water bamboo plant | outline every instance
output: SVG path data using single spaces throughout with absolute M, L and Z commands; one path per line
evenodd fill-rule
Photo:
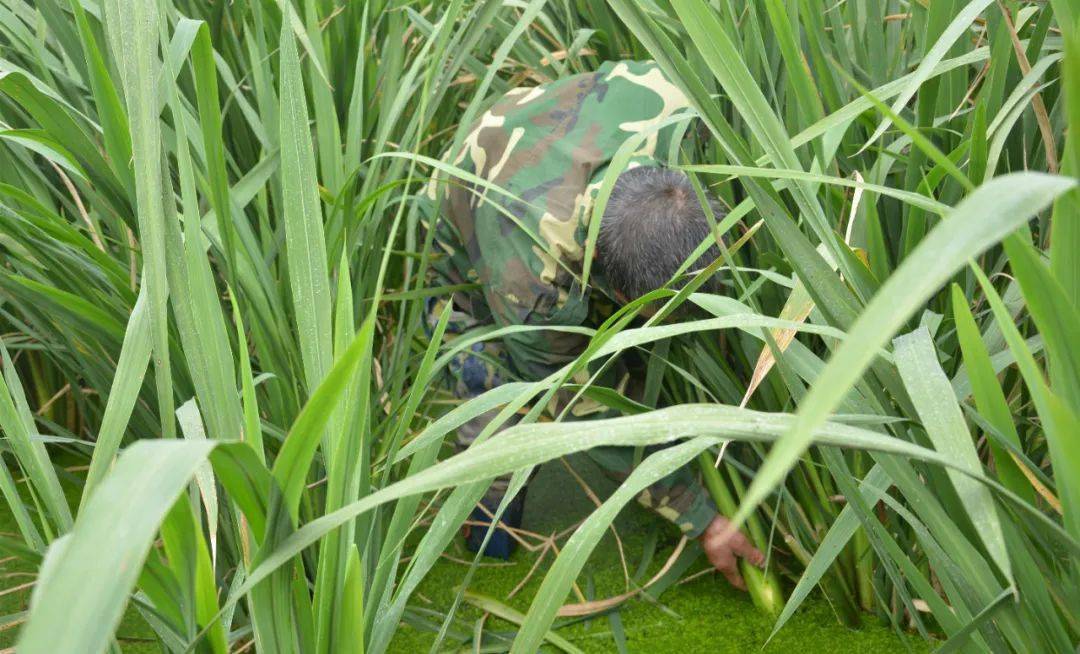
M 552 624 L 590 554 L 624 505 L 655 477 L 698 460 L 717 503 L 770 552 L 769 566 L 750 584 L 756 603 L 777 613 L 777 631 L 818 587 L 846 625 L 870 613 L 954 651 L 1072 652 L 1080 639 L 1080 221 L 1080 139 L 1080 10 L 1072 0 L 797 0 L 500 1 L 160 0 L 0 0 L 0 356 L 0 488 L 19 533 L 0 536 L 0 550 L 37 568 L 34 592 L 19 632 L 20 652 L 116 650 L 115 629 L 128 606 L 139 613 L 167 651 L 387 651 L 415 592 L 493 477 L 513 470 L 518 488 L 532 466 L 599 444 L 672 445 L 651 455 L 565 542 L 515 633 L 511 651 L 532 652 L 546 642 L 565 648 Z M 504 91 L 554 79 L 619 58 L 653 58 L 692 101 L 695 132 L 671 159 L 730 208 L 715 224 L 723 259 L 638 302 L 595 331 L 580 359 L 543 381 L 508 384 L 470 402 L 449 406 L 438 376 L 458 349 L 503 334 L 486 329 L 444 340 L 445 316 L 429 334 L 424 300 L 460 289 L 424 285 L 433 250 L 416 205 L 437 172 L 445 184 L 462 175 L 449 163 L 473 120 Z M 542 421 L 547 399 L 584 367 L 638 350 L 651 353 L 646 406 L 591 389 L 627 415 L 592 424 Z M 521 423 L 453 458 L 441 446 L 458 425 L 497 406 Z M 707 273 L 721 276 L 724 294 L 694 292 Z M 444 608 L 435 647 L 446 641 L 457 604 Z M 650 301 L 662 308 L 646 321 L 637 313 Z

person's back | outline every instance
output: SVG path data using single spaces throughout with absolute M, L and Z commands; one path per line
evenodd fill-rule
M 472 127 L 452 165 L 489 183 L 449 182 L 436 234 L 443 254 L 435 266 L 448 284 L 478 282 L 481 291 L 455 296 L 454 333 L 482 324 L 560 327 L 596 326 L 606 307 L 630 300 L 667 283 L 698 246 L 711 237 L 708 219 L 685 175 L 660 166 L 673 157 L 684 122 L 670 118 L 690 107 L 685 97 L 652 62 L 603 63 L 596 72 L 571 76 L 540 87 L 514 89 L 492 106 Z M 478 344 L 451 365 L 456 396 L 473 398 L 512 377 L 530 380 L 542 379 L 579 356 L 589 340 L 584 334 L 557 330 L 533 330 Z M 694 475 L 684 468 L 642 493 L 641 501 L 693 537 L 701 534 L 717 520 L 715 508 Z M 596 194 L 616 153 L 632 138 L 636 143 L 626 171 L 620 171 L 600 225 L 596 264 L 584 290 L 581 286 L 586 236 Z M 591 451 L 600 466 L 620 477 L 632 468 L 631 451 L 619 447 Z M 503 497 L 506 479 L 496 481 L 473 519 L 482 522 Z M 493 416 L 493 411 L 459 429 L 458 447 L 467 447 Z M 507 555 L 512 541 L 499 529 L 487 553 Z M 511 527 L 520 522 L 521 498 L 503 516 Z M 718 253 L 711 247 L 701 261 L 708 264 Z M 469 545 L 478 546 L 481 534 L 473 533 Z
M 449 245 L 464 252 L 454 259 L 458 279 L 481 283 L 484 302 L 496 324 L 579 325 L 588 320 L 590 293 L 581 293 L 580 285 L 585 237 L 594 198 L 613 155 L 626 140 L 636 134 L 653 130 L 634 153 L 632 165 L 655 165 L 654 154 L 670 152 L 675 126 L 653 131 L 654 126 L 689 107 L 685 97 L 652 62 L 608 62 L 592 72 L 561 79 L 544 86 L 512 90 L 482 115 L 465 139 L 460 154 L 451 163 L 491 183 L 517 199 L 470 184 L 449 185 L 444 215 L 458 232 Z M 510 339 L 506 346 L 519 374 L 536 379 L 575 357 L 580 349 L 580 337 L 549 334 L 542 337 Z M 590 289 L 610 293 L 600 278 L 590 279 Z

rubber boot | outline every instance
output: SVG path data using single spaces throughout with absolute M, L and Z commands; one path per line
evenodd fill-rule
M 489 511 L 485 512 L 480 506 L 475 507 L 469 518 L 470 525 L 466 525 L 464 532 L 467 549 L 471 552 L 477 552 L 482 544 L 490 527 L 491 521 L 488 513 L 494 514 L 501 499 L 490 501 L 485 497 L 481 504 Z M 500 527 L 496 527 L 483 552 L 485 556 L 508 560 L 516 548 L 517 542 L 509 532 Z M 524 488 L 510 503 L 499 521 L 508 527 L 516 529 L 521 527 L 525 498 Z

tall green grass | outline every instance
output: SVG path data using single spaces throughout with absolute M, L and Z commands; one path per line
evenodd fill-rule
M 567 649 L 551 626 L 577 575 L 620 509 L 648 482 L 696 459 L 708 465 L 709 490 L 771 557 L 754 595 L 766 607 L 778 580 L 790 582 L 777 630 L 817 587 L 846 625 L 871 611 L 896 627 L 943 640 L 943 651 L 1072 652 L 1080 638 L 1080 332 L 1080 155 L 1080 49 L 1075 30 L 1080 11 L 1073 2 L 745 0 L 450 2 L 0 0 L 0 318 L 3 322 L 0 488 L 20 532 L 0 539 L 0 549 L 39 567 L 19 651 L 99 651 L 117 647 L 113 633 L 126 607 L 135 607 L 167 651 L 230 651 L 253 642 L 258 651 L 386 651 L 419 585 L 495 475 L 513 471 L 516 491 L 536 465 L 597 444 L 674 445 L 650 456 L 565 544 L 523 620 L 512 650 L 534 652 L 545 640 Z M 505 90 L 592 69 L 603 59 L 653 58 L 689 96 L 700 124 L 670 160 L 731 208 L 715 227 L 723 258 L 677 291 L 662 289 L 595 328 L 581 358 L 545 380 L 509 384 L 465 404 L 452 403 L 436 381 L 455 351 L 509 332 L 486 329 L 444 343 L 445 316 L 429 337 L 423 299 L 456 289 L 424 287 L 433 251 L 417 207 L 436 171 L 444 185 L 466 176 L 448 164 L 472 121 Z M 628 415 L 598 423 L 540 422 L 549 398 L 585 368 L 638 350 L 651 352 L 642 404 L 588 384 L 569 386 Z M 468 453 L 439 456 L 453 428 L 497 406 L 502 412 Z M 693 292 L 713 272 L 726 284 L 720 296 Z M 522 424 L 488 440 L 495 428 L 517 412 Z M 647 300 L 663 304 L 649 320 L 634 319 Z M 456 605 L 442 608 L 444 644 Z

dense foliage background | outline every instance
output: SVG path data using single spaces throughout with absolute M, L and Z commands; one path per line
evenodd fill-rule
M 810 593 L 820 588 L 840 622 L 854 626 L 867 611 L 954 651 L 1073 652 L 1080 634 L 1080 229 L 1077 192 L 1080 60 L 1074 0 L 797 0 L 335 2 L 331 0 L 0 0 L 0 317 L 3 333 L 0 488 L 19 531 L 0 538 L 0 549 L 39 570 L 19 649 L 45 652 L 106 650 L 128 604 L 142 615 L 165 650 L 386 651 L 424 580 L 493 476 L 514 470 L 517 489 L 532 466 L 599 444 L 678 444 L 653 454 L 565 541 L 524 616 L 495 603 L 482 608 L 516 624 L 512 651 L 575 647 L 550 630 L 590 554 L 622 507 L 655 476 L 700 460 L 715 498 L 771 556 L 765 573 L 747 571 L 754 600 L 782 626 Z M 730 207 L 715 227 L 724 258 L 629 306 L 595 331 L 583 357 L 545 381 L 512 383 L 460 406 L 439 388 L 439 374 L 458 349 L 501 333 L 488 329 L 448 342 L 424 329 L 425 298 L 461 289 L 424 287 L 433 249 L 415 206 L 437 170 L 442 184 L 478 181 L 449 166 L 474 119 L 504 91 L 592 69 L 603 59 L 654 58 L 692 100 L 698 119 L 672 161 Z M 649 353 L 644 404 L 590 383 L 585 364 Z M 457 458 L 439 456 L 448 433 L 471 416 L 502 406 L 499 423 L 520 410 L 523 423 Z M 543 407 L 561 386 L 627 414 L 601 423 L 563 423 Z M 437 609 L 438 643 L 507 649 L 477 633 L 450 637 L 467 585 Z M 568 610 L 598 613 L 637 595 L 628 578 L 627 596 Z M 722 276 L 724 295 L 693 292 L 712 273 Z M 650 300 L 663 308 L 646 321 L 637 314 Z

